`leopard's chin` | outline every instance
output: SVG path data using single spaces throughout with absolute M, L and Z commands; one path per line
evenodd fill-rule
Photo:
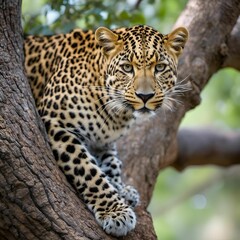
M 143 121 L 141 120 L 146 120 L 154 116 L 155 116 L 156 113 L 154 113 L 156 112 L 145 107 L 142 108 L 134 111 L 133 114 L 135 118 L 140 120 Z

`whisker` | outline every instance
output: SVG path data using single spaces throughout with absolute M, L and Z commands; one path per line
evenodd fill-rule
M 125 108 L 120 104 L 116 104 L 118 105 L 111 106 L 110 110 L 109 108 L 108 116 L 104 119 L 103 124 L 103 125 L 100 130 L 101 132 L 103 128 L 106 124 L 107 126 L 106 122 L 112 117 L 112 114 L 111 114 L 113 111 L 114 110 L 114 112 L 115 114 L 121 111 L 121 107 L 123 109 Z M 116 110 L 113 109 L 118 108 L 117 110 Z
M 169 101 L 175 102 L 179 104 L 183 104 L 184 103 L 180 100 L 175 98 L 173 98 L 169 96 L 165 96 L 165 99 Z
M 186 80 L 191 74 L 190 74 L 183 79 L 179 81 L 177 81 L 176 85 L 174 87 L 175 90 L 179 89 L 179 90 L 183 91 L 187 91 L 191 90 L 190 82 L 188 81 L 187 83 Z M 176 88 L 178 89 L 175 89 Z
M 171 103 L 170 101 L 164 101 L 162 105 L 163 109 L 167 109 L 171 111 L 172 112 L 175 108 Z
M 99 111 L 101 108 L 101 112 L 98 114 L 102 115 L 102 114 L 106 108 L 108 108 L 108 112 L 107 112 L 109 116 L 108 117 L 104 119 L 104 126 L 106 122 L 113 114 L 118 114 L 118 112 L 122 112 L 126 109 L 127 105 L 127 101 L 125 100 L 121 97 L 116 98 L 115 96 L 115 98 L 108 101 L 104 104 L 100 106 L 99 107 L 96 111 Z M 114 102 L 118 103 L 114 105 L 113 104 Z M 99 129 L 102 130 L 102 129 L 103 128 Z M 118 110 L 113 110 L 116 109 Z M 121 101 L 118 101 L 119 100 Z
M 109 86 L 100 86 L 100 85 L 98 86 L 84 85 L 80 87 L 85 88 L 98 90 L 102 90 L 100 91 L 104 90 L 105 92 L 109 92 L 123 94 L 123 91 Z
M 108 101 L 105 103 L 99 106 L 96 110 L 96 111 L 100 111 L 100 110 L 102 111 L 98 113 L 101 115 L 104 111 L 111 103 L 115 101 L 115 99 L 111 99 L 113 100 Z
M 185 77 L 185 78 L 181 80 L 176 82 L 175 86 L 174 86 L 166 91 L 165 94 L 170 94 L 168 93 L 174 94 L 183 95 L 185 91 L 186 92 L 191 90 L 191 87 L 189 82 L 186 82 L 186 80 L 190 75 L 189 73 L 189 75 Z
M 104 95 L 99 97 L 93 102 L 95 103 L 100 101 L 100 100 L 109 98 L 112 94 L 113 95 L 115 99 L 119 99 L 123 98 L 124 93 L 121 91 L 117 89 L 111 87 L 99 86 L 84 86 L 87 88 L 92 89 L 90 88 L 97 90 L 99 90 L 99 94 L 103 94 Z
M 94 101 L 94 103 L 98 102 L 102 99 L 105 99 L 110 97 L 106 95 L 101 97 L 100 97 Z M 114 97 L 114 98 L 119 99 L 121 99 L 123 95 L 119 94 L 117 94 L 113 93 L 115 94 Z
M 181 83 L 184 82 L 191 74 L 188 75 L 184 78 L 181 80 L 177 82 Z

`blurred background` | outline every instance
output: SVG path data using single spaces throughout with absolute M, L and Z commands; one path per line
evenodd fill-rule
M 160 172 L 149 209 L 153 217 L 156 232 L 159 239 L 166 240 L 240 240 L 240 209 L 239 205 L 240 199 L 240 167 L 222 168 L 211 166 L 190 167 L 182 172 L 169 168 Z M 33 0 L 23 0 L 22 7 L 22 22 L 25 34 L 50 34 L 67 32 L 76 27 L 87 29 L 91 28 L 95 29 L 100 26 L 105 26 L 113 28 L 138 24 L 147 24 L 165 34 L 170 32 L 177 18 L 186 5 L 187 0 L 129 0 L 125 1 L 119 0 Z M 203 102 L 197 108 L 188 112 L 182 122 L 181 127 L 189 127 L 194 128 L 205 126 L 222 130 L 236 129 L 240 128 L 240 73 L 232 69 L 223 69 L 214 75 L 201 94 Z

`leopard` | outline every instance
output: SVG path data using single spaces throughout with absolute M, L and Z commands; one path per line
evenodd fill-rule
M 167 34 L 163 34 L 148 25 L 137 25 L 132 27 L 123 27 L 111 30 L 105 27 L 100 27 L 95 30 L 89 30 L 75 29 L 70 32 L 55 34 L 50 36 L 32 35 L 27 36 L 24 42 L 25 68 L 38 112 L 45 126 L 51 148 L 57 164 L 88 208 L 93 214 L 97 222 L 106 233 L 117 237 L 126 235 L 135 228 L 137 219 L 134 208 L 141 203 L 138 191 L 133 186 L 125 185 L 122 180 L 122 162 L 119 158 L 116 145 L 117 140 L 134 127 L 136 122 L 152 118 L 163 105 L 169 94 L 173 94 L 177 84 L 177 69 L 179 58 L 188 39 L 188 30 L 184 27 L 179 27 Z

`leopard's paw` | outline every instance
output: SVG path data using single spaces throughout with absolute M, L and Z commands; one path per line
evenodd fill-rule
M 138 192 L 134 187 L 130 186 L 124 186 L 121 190 L 120 189 L 119 196 L 123 198 L 126 204 L 127 204 L 132 207 L 134 207 L 139 203 L 140 199 L 139 193 Z
M 132 209 L 128 206 L 120 202 L 120 205 L 115 206 L 114 208 L 107 211 L 96 212 L 95 216 L 98 222 L 102 227 L 106 233 L 110 234 L 117 237 L 124 236 L 130 231 L 135 228 L 136 222 L 136 216 Z

